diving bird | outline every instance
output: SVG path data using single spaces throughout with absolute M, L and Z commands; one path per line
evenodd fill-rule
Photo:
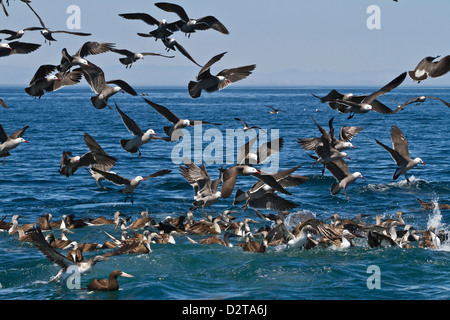
M 172 38 L 167 37 L 162 39 L 162 41 L 166 48 L 167 53 L 171 50 L 175 51 L 179 51 L 179 52 L 190 60 L 197 65 L 197 66 L 202 67 L 201 65 L 197 63 L 184 47 L 179 44 L 176 40 Z M 145 36 L 147 35 L 141 34 L 138 35 Z
M 229 32 L 226 28 L 218 19 L 211 15 L 207 16 L 197 19 L 190 19 L 183 7 L 179 5 L 165 2 L 159 2 L 154 5 L 165 11 L 175 13 L 179 16 L 181 20 L 177 21 L 169 25 L 170 30 L 174 32 L 179 30 L 189 37 L 198 30 L 204 30 L 213 29 L 221 33 L 225 34 L 229 34 Z
M 391 137 L 393 148 L 388 147 L 376 139 L 375 138 L 376 143 L 380 145 L 389 152 L 398 167 L 394 173 L 393 180 L 395 180 L 401 175 L 405 175 L 406 180 L 408 185 L 410 181 L 408 177 L 407 172 L 415 167 L 420 163 L 425 165 L 421 158 L 412 159 L 409 152 L 408 145 L 408 141 L 405 137 L 401 130 L 395 125 L 391 129 Z
M 140 182 L 148 179 L 165 175 L 171 172 L 171 170 L 164 169 L 154 173 L 146 177 L 138 176 L 132 179 L 125 178 L 117 174 L 111 172 L 107 172 L 99 170 L 92 166 L 92 170 L 101 174 L 108 180 L 117 185 L 122 185 L 126 187 L 123 189 L 118 191 L 118 193 L 125 193 L 126 195 L 124 202 L 126 203 L 128 196 L 131 195 L 131 203 L 134 204 L 134 190 L 139 186 Z
M 62 73 L 64 72 L 59 72 L 53 75 L 47 76 L 57 68 L 53 65 L 41 65 L 38 69 L 29 84 L 28 88 L 25 88 L 25 92 L 30 95 L 40 99 L 44 92 L 51 92 L 56 91 L 64 87 L 74 85 L 80 82 L 82 78 L 82 73 L 81 69 L 77 69 L 70 72 Z
M 5 131 L 1 124 L 0 125 L 0 158 L 3 158 L 3 166 L 5 163 L 6 157 L 11 156 L 10 151 L 18 147 L 22 142 L 29 143 L 23 137 L 25 131 L 30 127 L 28 126 L 16 131 L 10 135 L 8 136 Z
M 120 91 L 124 92 L 124 91 L 133 96 L 137 96 L 137 93 L 129 84 L 122 80 L 115 80 L 105 81 L 105 75 L 102 69 L 89 61 L 89 67 L 82 67 L 83 74 L 91 89 L 96 95 L 96 96 L 91 97 L 91 102 L 93 106 L 97 109 L 102 109 L 108 106 L 111 110 L 112 108 L 108 104 L 108 99 L 115 94 Z M 113 87 L 108 84 L 113 84 L 117 86 Z
M 164 138 L 158 138 L 154 130 L 149 128 L 145 133 L 138 124 L 121 110 L 116 103 L 116 108 L 125 126 L 135 137 L 131 139 L 121 139 L 120 142 L 121 145 L 124 150 L 130 153 L 135 153 L 139 152 L 139 157 L 141 157 L 140 147 L 154 139 L 162 140 Z
M 32 52 L 38 49 L 41 45 L 39 44 L 21 42 L 17 41 L 12 41 L 14 42 L 4 43 L 0 43 L 0 57 L 4 57 L 9 56 L 15 54 L 27 54 Z
M 402 110 L 403 110 L 403 108 L 410 104 L 416 103 L 416 105 L 418 105 L 424 102 L 428 99 L 434 99 L 439 101 L 446 105 L 448 107 L 450 107 L 450 103 L 447 102 L 439 98 L 431 96 L 418 96 L 420 97 L 411 98 L 401 105 L 399 105 L 396 101 L 391 98 L 398 106 L 398 108 L 392 111 L 392 114 L 394 114 Z
M 110 273 L 110 274 L 108 279 L 94 279 L 88 284 L 87 289 L 93 291 L 115 291 L 119 290 L 119 285 L 117 279 L 119 277 L 125 277 L 132 278 L 133 276 L 129 274 L 119 270 L 115 270 Z
M 192 98 L 199 98 L 203 90 L 210 93 L 215 91 L 219 91 L 225 88 L 231 84 L 244 79 L 250 75 L 257 65 L 250 65 L 229 69 L 225 69 L 213 76 L 210 72 L 211 66 L 221 59 L 227 52 L 224 52 L 213 57 L 205 64 L 198 74 L 196 78 L 197 81 L 189 81 L 188 88 L 189 93 Z
M 63 48 L 61 52 L 62 56 L 58 70 L 63 72 L 67 72 L 70 68 L 74 66 L 85 67 L 90 68 L 89 63 L 84 57 L 91 55 L 96 55 L 114 50 L 115 43 L 95 42 L 90 41 L 84 43 L 74 55 L 69 54 L 66 48 Z
M 413 81 L 417 81 L 419 83 L 429 77 L 434 78 L 440 77 L 446 74 L 450 71 L 450 54 L 437 61 L 433 61 L 440 57 L 440 56 L 433 57 L 429 56 L 422 59 L 415 68 L 414 70 L 408 72 L 408 74 Z
M 406 77 L 407 73 L 404 72 L 389 83 L 377 91 L 367 96 L 365 96 L 359 101 L 354 101 L 354 99 L 348 100 L 341 100 L 339 99 L 331 101 L 330 105 L 332 109 L 337 109 L 341 113 L 350 113 L 348 119 L 351 119 L 355 113 L 363 114 L 368 112 L 371 110 L 384 114 L 389 114 L 393 111 L 391 109 L 379 103 L 375 102 L 377 98 L 389 92 L 399 86 L 403 82 Z
M 86 153 L 82 156 L 76 156 L 72 157 L 72 152 L 68 151 L 64 151 L 61 158 L 60 165 L 59 173 L 68 177 L 73 174 L 81 167 L 86 167 L 95 165 L 95 164 L 108 166 L 112 166 L 116 163 L 117 159 L 110 156 L 100 148 L 98 144 L 89 134 L 85 132 L 84 135 L 84 140 L 90 151 Z
M 39 21 L 42 27 L 32 27 L 27 29 L 32 30 L 40 30 L 41 34 L 45 38 L 45 42 L 49 42 L 50 45 L 52 41 L 57 41 L 57 40 L 53 38 L 53 34 L 58 33 L 62 33 L 80 36 L 90 36 L 91 34 L 92 33 L 74 32 L 64 30 L 58 31 L 52 31 L 47 28 L 44 23 L 40 16 L 37 13 L 31 6 L 28 1 L 26 3 L 27 5 L 34 14 L 35 14 Z
M 119 58 L 119 61 L 128 68 L 131 68 L 132 64 L 140 59 L 144 59 L 144 56 L 159 56 L 167 58 L 174 58 L 174 56 L 167 56 L 156 53 L 146 52 L 135 52 L 125 49 L 112 49 L 109 51 L 122 55 L 126 56 L 122 58 Z
M 349 197 L 346 191 L 347 187 L 355 181 L 359 177 L 364 180 L 364 178 L 360 172 L 350 173 L 347 165 L 341 157 L 340 159 L 334 160 L 325 164 L 326 167 L 335 178 L 337 179 L 338 183 L 333 183 L 331 189 L 331 194 L 334 195 L 338 194 L 340 192 L 341 188 L 345 194 L 347 199 L 349 200 Z
M 168 108 L 150 101 L 144 98 L 145 102 L 151 106 L 155 110 L 169 121 L 174 124 L 171 126 L 167 126 L 163 127 L 164 131 L 171 141 L 175 141 L 180 140 L 172 134 L 177 130 L 180 130 L 186 127 L 191 126 L 207 124 L 218 125 L 222 125 L 219 123 L 213 123 L 205 121 L 199 120 L 192 120 L 184 119 L 180 118 L 173 113 Z
M 138 33 L 138 35 L 143 36 L 147 36 L 154 37 L 156 42 L 157 39 L 163 39 L 172 35 L 173 34 L 169 29 L 171 28 L 165 19 L 160 21 L 156 19 L 152 16 L 148 14 L 144 13 L 125 13 L 123 14 L 119 14 L 120 17 L 130 20 L 140 20 L 144 22 L 149 25 L 157 26 L 157 29 L 152 31 L 147 34 Z

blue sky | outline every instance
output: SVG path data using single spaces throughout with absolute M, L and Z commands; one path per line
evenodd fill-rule
M 257 69 L 246 84 L 281 82 L 286 71 L 291 71 L 290 82 L 307 81 L 295 78 L 321 74 L 325 85 L 329 82 L 361 84 L 361 72 L 368 81 L 384 84 L 400 73 L 413 68 L 424 57 L 430 55 L 448 55 L 448 41 L 442 41 L 442 35 L 449 30 L 448 13 L 450 9 L 450 0 L 400 0 L 396 2 L 389 0 L 317 0 L 313 1 L 295 0 L 230 0 L 226 1 L 208 0 L 182 0 L 174 2 L 184 7 L 189 16 L 198 18 L 207 15 L 215 15 L 228 29 L 231 35 L 224 35 L 213 30 L 197 32 L 188 39 L 182 33 L 176 33 L 172 36 L 187 49 L 197 62 L 204 65 L 212 56 L 225 51 L 229 53 L 211 70 L 218 73 L 221 69 L 256 63 Z M 70 15 L 66 13 L 68 5 L 78 5 L 81 10 L 81 31 L 92 33 L 91 37 L 80 37 L 62 34 L 54 35 L 58 41 L 49 46 L 38 32 L 28 32 L 20 41 L 43 43 L 39 50 L 27 56 L 18 55 L 0 59 L 0 67 L 8 73 L 0 75 L 0 83 L 27 83 L 40 64 L 55 64 L 59 62 L 61 49 L 66 48 L 73 54 L 86 40 L 114 42 L 117 48 L 164 53 L 164 46 L 161 42 L 137 36 L 136 32 L 149 32 L 154 28 L 140 21 L 124 20 L 118 13 L 145 12 L 158 19 L 177 20 L 175 13 L 164 12 L 152 4 L 157 1 L 127 0 L 33 0 L 32 5 L 51 30 L 67 30 L 66 22 Z M 87 58 L 102 67 L 109 78 L 126 77 L 128 82 L 153 85 L 159 82 L 170 82 L 169 74 L 174 84 L 181 84 L 195 77 L 198 67 L 177 52 L 174 59 L 150 57 L 135 64 L 131 70 L 125 70 L 118 62 L 119 55 L 109 53 Z M 39 22 L 26 5 L 17 0 L 10 2 L 8 18 L 0 14 L 1 28 L 18 29 L 31 26 L 39 26 Z M 365 23 L 370 15 L 366 11 L 370 5 L 378 5 L 381 11 L 381 30 L 369 30 Z M 446 84 L 445 77 L 434 80 L 432 84 L 441 85 Z M 18 75 L 10 76 L 10 67 L 17 67 Z M 379 75 L 370 80 L 370 73 Z

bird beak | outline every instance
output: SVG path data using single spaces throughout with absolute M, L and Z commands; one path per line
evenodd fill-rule
M 142 181 L 146 181 L 146 179 L 142 179 Z
M 354 146 L 351 147 L 354 149 L 356 149 L 356 147 Z
M 152 135 L 157 136 L 157 134 L 155 133 Z
M 90 67 L 90 65 L 88 64 L 85 65 L 88 67 Z
M 61 81 L 61 79 L 59 78 L 55 79 L 58 81 Z
M 121 272 L 120 276 L 125 277 L 132 278 L 135 277 L 127 273 L 123 272 Z
M 28 141 L 26 140 L 23 142 L 28 143 Z
M 125 92 L 122 90 L 121 91 L 124 95 Z
M 260 171 L 256 171 L 257 174 L 261 174 Z
M 360 177 L 364 180 L 366 179 L 362 176 Z
M 346 157 L 350 160 L 352 159 L 348 156 Z

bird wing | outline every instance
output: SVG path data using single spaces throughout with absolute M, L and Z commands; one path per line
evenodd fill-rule
M 12 35 L 16 35 L 16 31 L 11 30 L 7 29 L 2 29 L 1 31 L 0 29 L 0 33 Z
M 84 75 L 86 80 L 90 86 L 92 91 L 96 94 L 99 95 L 107 86 L 104 73 L 102 69 L 94 64 L 90 62 L 89 63 L 89 67 L 87 68 L 82 68 L 83 75 Z
M 307 150 L 315 150 L 321 143 L 321 138 L 303 138 L 305 139 L 298 138 L 298 142 L 301 148 Z
M 236 68 L 226 69 L 223 70 L 216 75 L 217 76 L 221 76 L 225 77 L 228 81 L 224 81 L 220 82 L 218 86 L 218 90 L 222 90 L 230 84 L 244 79 L 249 76 L 256 67 L 256 65 L 247 65 L 249 66 L 244 66 Z
M 225 26 L 216 18 L 213 16 L 206 16 L 198 19 L 197 18 L 197 22 L 196 29 L 203 30 L 205 30 L 204 26 L 206 25 L 208 27 L 205 29 L 211 28 L 224 34 L 229 34 L 229 32 Z
M 150 15 L 145 13 L 128 13 L 124 14 L 120 14 L 118 15 L 126 19 L 133 20 L 141 20 L 150 25 L 159 25 L 159 21 Z
M 142 130 L 134 120 L 129 117 L 124 113 L 122 111 L 116 104 L 116 108 L 120 115 L 123 122 L 126 127 L 133 135 L 137 136 L 141 136 L 145 133 Z
M 36 246 L 50 261 L 59 265 L 60 267 L 65 268 L 76 265 L 77 264 L 61 254 L 49 245 L 42 233 L 39 227 L 36 226 L 30 233 L 32 241 Z
M 176 56 L 169 56 L 156 53 L 146 52 L 142 52 L 144 53 L 140 53 L 144 56 L 159 56 L 167 58 L 173 58 Z
M 258 148 L 257 153 L 258 162 L 261 163 L 265 163 L 263 162 L 272 155 L 276 154 L 277 153 L 282 149 L 284 143 L 284 139 L 282 138 L 279 138 L 272 140 L 263 144 Z
M 232 194 L 237 178 L 238 172 L 238 168 L 237 166 L 233 166 L 223 171 L 222 177 L 221 196 L 223 198 L 227 198 Z
M 66 86 L 71 86 L 76 84 L 80 82 L 82 78 L 82 74 L 83 74 L 80 68 L 79 68 L 67 73 L 59 72 L 55 74 L 60 80 L 61 81 L 53 81 L 52 85 L 51 86 L 46 88 L 45 90 L 48 91 L 56 91 Z
M 407 73 L 408 72 L 404 72 L 379 90 L 371 94 L 364 98 L 362 102 L 364 103 L 371 104 L 375 99 L 384 94 L 391 91 L 392 90 L 398 86 L 405 80 Z
M 0 105 L 5 108 L 8 108 L 6 104 L 3 99 L 0 99 Z
M 129 94 L 135 96 L 137 96 L 138 95 L 136 91 L 127 83 L 125 81 L 121 80 L 117 79 L 119 80 L 112 80 L 105 82 L 108 84 L 114 84 L 118 86 L 123 90 Z
M 384 149 L 388 151 L 395 162 L 396 162 L 397 166 L 403 166 L 407 164 L 407 160 L 402 156 L 401 157 L 400 153 L 377 140 L 378 139 L 375 139 L 376 143 L 382 146 Z
M 16 54 L 27 54 L 36 50 L 41 46 L 40 44 L 28 43 L 16 41 L 15 41 L 8 43 L 11 48 L 9 55 Z
M 32 85 L 36 80 L 44 78 L 54 71 L 55 71 L 56 67 L 55 65 L 41 65 L 36 72 L 31 80 L 29 84 Z
M 394 111 L 382 103 L 377 100 L 375 100 L 371 102 L 372 110 L 379 113 L 384 114 L 390 114 Z
M 340 181 L 347 177 L 350 173 L 347 165 L 343 159 L 339 157 L 339 159 L 326 163 L 326 167 L 335 178 L 339 181 Z
M 174 124 L 175 124 L 181 119 L 178 117 L 172 112 L 167 108 L 163 106 L 157 104 L 148 100 L 149 99 L 144 98 L 145 102 L 146 102 L 154 109 L 168 120 Z
M 248 204 L 249 207 L 253 208 L 270 209 L 278 211 L 282 211 L 289 210 L 296 208 L 297 206 L 296 204 L 277 195 L 273 193 L 266 193 L 264 196 L 256 199 L 251 199 Z
M 391 138 L 393 145 L 393 149 L 397 151 L 402 157 L 408 161 L 411 160 L 408 148 L 408 141 L 405 137 L 400 129 L 395 125 L 394 125 L 391 130 Z
M 8 140 L 8 136 L 5 131 L 2 125 L 0 123 L 0 142 L 3 143 L 7 141 Z
M 84 57 L 90 55 L 95 55 L 114 50 L 114 43 L 96 42 L 95 42 L 90 41 L 83 44 L 76 54 L 77 55 L 83 58 Z
M 201 120 L 190 120 L 190 125 L 193 126 L 203 124 L 222 125 L 221 123 L 213 123 Z
M 93 152 L 104 155 L 108 155 L 108 153 L 102 149 L 102 148 L 93 137 L 86 132 L 84 134 L 84 140 L 87 146 L 91 152 Z
M 102 175 L 108 180 L 117 185 L 129 185 L 131 180 L 128 179 L 120 176 L 114 173 L 110 172 L 106 172 L 98 169 L 94 167 L 91 168 L 91 169 L 96 172 L 100 173 Z
M 171 172 L 171 170 L 165 169 L 158 171 L 148 176 L 145 176 L 144 179 L 146 179 L 162 176 L 167 174 Z
M 344 97 L 344 95 L 333 89 L 327 95 L 323 97 L 320 97 L 314 94 L 311 94 L 315 97 L 321 100 L 322 103 L 329 102 L 327 101 L 342 100 Z
M 345 126 L 341 128 L 339 136 L 339 140 L 348 142 L 352 140 L 354 136 L 360 132 L 361 131 L 365 129 L 366 128 L 354 126 Z
M 273 176 L 269 174 L 259 173 L 250 174 L 262 181 L 276 191 L 286 194 L 291 195 L 291 193 L 286 190 L 285 189 L 285 188 L 280 185 Z
M 237 158 L 237 164 L 242 164 L 242 163 L 250 152 L 251 149 L 253 145 L 256 141 L 258 137 L 258 133 L 254 138 L 250 140 L 246 143 L 240 147 Z
M 50 33 L 64 33 L 73 35 L 82 36 L 88 36 L 92 35 L 91 33 L 77 32 L 72 32 L 63 30 L 60 30 L 56 31 L 50 31 Z
M 132 51 L 125 49 L 111 49 L 110 51 L 115 53 L 127 56 L 132 56 L 134 53 Z
M 167 12 L 172 12 L 177 14 L 184 22 L 188 22 L 190 20 L 187 14 L 183 8 L 179 5 L 170 3 L 162 2 L 157 2 L 159 3 L 155 3 L 155 6 Z
M 174 45 L 177 50 L 190 60 L 198 66 L 201 67 L 203 67 L 199 64 L 198 64 L 186 50 L 186 49 L 177 42 L 175 40 Z
M 25 127 L 12 133 L 9 137 L 11 139 L 16 139 L 20 137 L 22 137 L 25 132 L 29 127 L 30 126 L 25 126 Z
M 31 6 L 29 3 L 30 2 L 26 2 L 27 5 L 36 16 L 38 19 L 42 27 L 46 29 L 45 25 L 43 21 L 33 8 Z
M 203 67 L 199 72 L 197 78 L 197 80 L 203 78 L 205 72 L 208 72 L 205 74 L 209 75 L 211 75 L 210 74 L 209 70 L 211 66 L 220 60 L 227 52 L 223 52 L 223 53 L 217 55 L 211 58 Z

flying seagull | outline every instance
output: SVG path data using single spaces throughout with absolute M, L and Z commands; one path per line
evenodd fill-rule
M 124 202 L 126 203 L 128 197 L 131 193 L 131 203 L 134 204 L 134 196 L 133 198 L 134 191 L 139 185 L 141 181 L 144 181 L 148 179 L 165 175 L 171 172 L 171 170 L 164 169 L 154 173 L 146 177 L 138 176 L 132 179 L 125 178 L 115 173 L 102 171 L 92 166 L 92 170 L 101 174 L 108 180 L 117 185 L 123 185 L 126 187 L 123 189 L 118 191 L 118 193 L 125 193 L 126 195 Z
M 58 66 L 50 65 L 41 65 L 38 69 L 30 82 L 28 87 L 24 89 L 26 93 L 32 96 L 41 98 L 42 95 L 44 95 L 44 91 L 49 92 L 56 91 L 66 86 L 71 86 L 76 84 L 80 82 L 82 78 L 81 68 L 67 73 L 59 72 L 53 75 L 49 76 L 48 75 L 55 70 Z
M 165 126 L 163 129 L 167 136 L 170 137 L 170 141 L 177 141 L 173 139 L 177 138 L 171 135 L 175 132 L 174 131 L 182 129 L 188 126 L 203 125 L 203 124 L 222 125 L 219 123 L 213 123 L 205 121 L 199 120 L 194 120 L 182 119 L 177 116 L 167 108 L 163 106 L 150 101 L 144 98 L 147 103 L 160 114 L 168 120 L 174 124 L 171 126 Z
M 450 55 L 447 55 L 436 62 L 435 60 L 441 56 L 432 57 L 428 56 L 421 60 L 415 68 L 414 70 L 408 72 L 409 76 L 413 81 L 417 81 L 419 83 L 424 80 L 428 77 L 435 78 L 440 77 L 444 75 L 450 71 Z
M 341 188 L 345 194 L 347 199 L 349 200 L 349 197 L 346 191 L 346 188 L 355 181 L 360 176 L 364 181 L 364 178 L 360 172 L 350 173 L 347 165 L 343 159 L 339 157 L 339 159 L 326 163 L 326 167 L 330 172 L 338 181 L 338 183 L 333 183 L 331 189 L 331 194 L 334 195 L 338 194 L 340 192 Z
M 10 135 L 8 136 L 5 131 L 1 124 L 0 125 L 0 158 L 3 158 L 3 166 L 5 163 L 6 157 L 10 156 L 10 151 L 14 149 L 20 145 L 18 144 L 24 143 L 22 142 L 29 143 L 23 137 L 25 131 L 30 127 L 28 126 L 16 131 Z
M 177 21 L 169 25 L 170 30 L 174 32 L 178 30 L 183 32 L 190 37 L 190 34 L 196 32 L 196 30 L 204 30 L 213 29 L 221 33 L 225 34 L 229 34 L 229 32 L 226 28 L 218 19 L 211 15 L 207 16 L 197 19 L 190 19 L 184 9 L 180 5 L 164 2 L 159 2 L 154 5 L 165 11 L 175 13 L 179 16 L 181 20 Z
M 21 42 L 17 41 L 12 41 L 14 42 L 4 43 L 0 43 L 0 57 L 11 56 L 9 55 L 18 54 L 27 54 L 32 52 L 38 49 L 41 45 L 39 44 Z
M 234 118 L 235 120 L 240 121 L 244 124 L 244 127 L 242 128 L 244 131 L 245 132 L 252 129 L 257 129 L 264 130 L 258 126 L 250 126 L 243 120 L 239 118 Z
M 112 166 L 116 163 L 117 159 L 108 155 L 99 145 L 89 134 L 85 132 L 84 135 L 84 140 L 90 151 L 82 156 L 76 156 L 72 157 L 72 152 L 68 151 L 64 151 L 61 158 L 60 165 L 59 173 L 68 177 L 73 174 L 81 167 L 86 167 L 95 165 L 95 164 L 108 166 Z
M 115 80 L 105 81 L 105 75 L 102 69 L 89 61 L 89 67 L 81 67 L 86 80 L 90 86 L 92 91 L 97 95 L 90 98 L 93 106 L 97 109 L 102 109 L 108 106 L 111 110 L 111 108 L 108 104 L 108 99 L 119 91 L 126 92 L 131 95 L 135 96 L 139 95 L 137 93 L 129 84 L 122 80 Z M 115 84 L 116 87 L 109 86 L 109 84 Z
M 120 141 L 122 148 L 126 151 L 130 153 L 134 153 L 139 152 L 139 157 L 141 157 L 140 147 L 145 144 L 149 142 L 153 139 L 163 139 L 155 137 L 157 136 L 153 129 L 149 129 L 145 132 L 140 128 L 138 124 L 121 110 L 116 103 L 116 108 L 125 126 L 135 137 L 131 139 L 121 139 Z
M 277 109 L 272 106 L 268 105 L 265 106 L 271 109 L 270 114 L 279 114 L 281 112 L 285 112 L 286 114 L 286 111 L 284 110 Z
M 156 42 L 157 39 L 163 39 L 173 34 L 169 29 L 171 28 L 165 19 L 160 21 L 156 19 L 150 15 L 145 13 L 126 13 L 118 15 L 121 17 L 130 20 L 140 20 L 150 25 L 154 25 L 158 28 L 146 34 L 137 33 L 141 36 L 145 36 L 154 37 Z
M 196 78 L 197 81 L 190 81 L 188 85 L 188 89 L 189 93 L 192 98 L 199 98 L 203 89 L 207 92 L 212 92 L 221 90 L 225 88 L 229 85 L 236 82 L 246 78 L 251 74 L 254 69 L 255 69 L 256 65 L 249 65 L 236 68 L 222 70 L 217 74 L 213 76 L 210 72 L 210 67 L 215 63 L 221 59 L 226 53 L 226 52 L 220 54 L 215 56 L 209 60 L 199 72 Z
M 4 29 L 0 30 L 0 33 L 9 35 L 5 40 L 9 41 L 18 39 L 22 38 L 26 30 L 27 31 L 35 30 L 35 28 L 34 27 L 30 27 L 28 28 L 21 29 L 17 31 L 8 29 Z
M 62 48 L 62 56 L 60 64 L 58 68 L 59 71 L 66 72 L 73 66 L 89 67 L 89 62 L 84 58 L 89 55 L 95 55 L 103 53 L 110 51 L 114 48 L 114 43 L 97 42 L 93 42 L 89 41 L 84 43 L 74 55 L 69 54 L 66 48 Z
M 410 104 L 416 103 L 416 105 L 417 105 L 426 101 L 426 99 L 434 99 L 439 101 L 446 105 L 448 107 L 450 107 L 450 103 L 447 102 L 439 98 L 431 96 L 418 96 L 420 97 L 411 98 L 401 105 L 400 105 L 391 98 L 398 106 L 398 108 L 392 111 L 392 114 L 394 114 L 402 110 L 403 110 L 403 108 Z
M 378 103 L 372 103 L 379 97 L 389 92 L 400 85 L 406 77 L 407 72 L 404 72 L 389 83 L 377 91 L 369 95 L 364 97 L 361 101 L 357 102 L 350 100 L 340 100 L 338 99 L 331 102 L 330 106 L 335 109 L 336 109 L 341 113 L 350 113 L 349 119 L 353 117 L 355 113 L 360 113 L 360 114 L 369 112 L 371 110 L 384 114 L 388 114 L 392 112 L 392 110 L 385 106 L 381 107 Z
M 48 41 L 50 45 L 52 41 L 57 41 L 57 40 L 53 38 L 53 34 L 58 33 L 63 33 L 80 36 L 89 36 L 92 34 L 88 33 L 78 32 L 64 31 L 66 30 L 58 31 L 50 31 L 45 25 L 42 19 L 41 18 L 34 9 L 30 6 L 29 2 L 26 3 L 26 4 L 36 16 L 38 19 L 42 27 L 32 27 L 27 29 L 32 30 L 41 30 L 41 33 L 45 39 L 45 42 Z
M 404 174 L 408 185 L 410 183 L 409 179 L 406 173 L 420 163 L 425 165 L 421 158 L 411 159 L 408 148 L 408 141 L 402 132 L 398 127 L 394 125 L 391 130 L 391 137 L 393 148 L 388 147 L 376 139 L 374 140 L 381 146 L 388 151 L 398 167 L 394 173 L 393 180 L 396 180 L 400 175 Z
M 144 56 L 159 56 L 167 58 L 174 58 L 174 56 L 167 56 L 155 53 L 147 52 L 140 53 L 131 51 L 126 49 L 112 49 L 111 51 L 118 54 L 126 56 L 122 58 L 119 58 L 119 61 L 127 67 L 125 68 L 131 68 L 132 64 L 140 59 L 144 59 Z

